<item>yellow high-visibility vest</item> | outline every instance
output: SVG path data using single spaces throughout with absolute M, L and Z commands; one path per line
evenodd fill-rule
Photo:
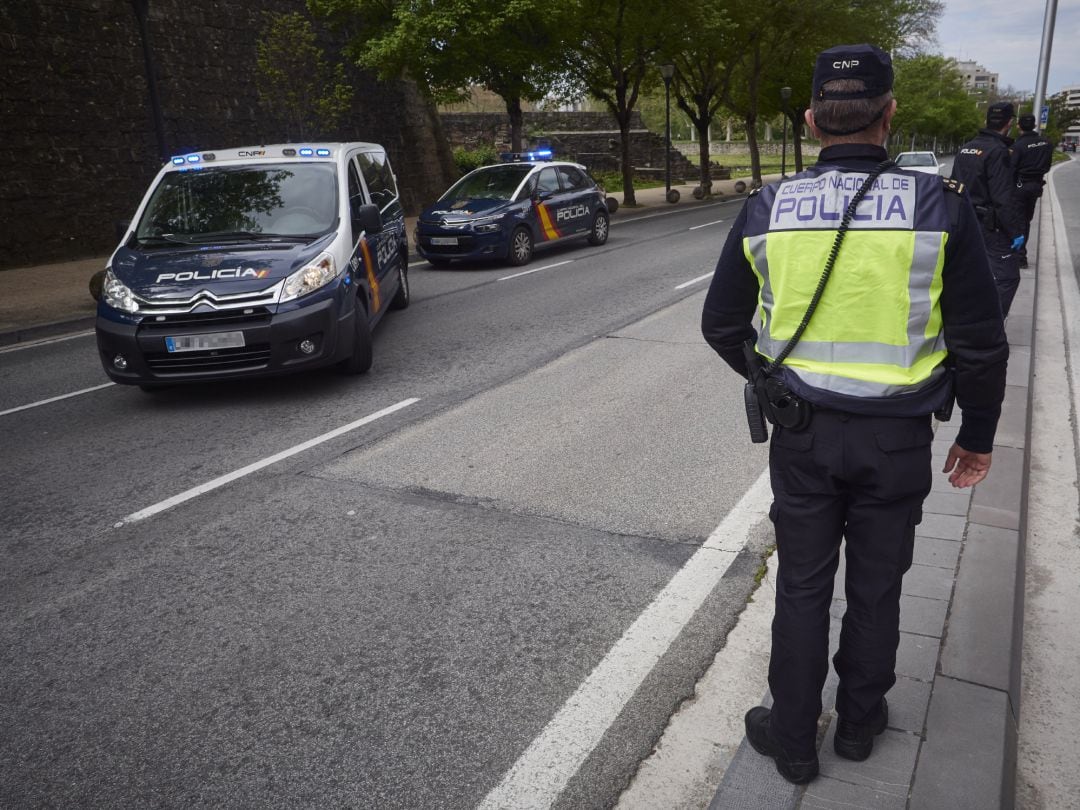
M 911 173 L 887 173 L 879 177 L 859 207 L 844 240 L 824 292 L 804 334 L 783 363 L 806 383 L 819 389 L 859 397 L 884 397 L 919 390 L 940 374 L 946 354 L 939 301 L 947 231 L 940 179 L 925 174 L 926 182 Z M 754 202 L 757 214 L 748 213 L 742 248 L 760 282 L 759 303 L 762 325 L 756 350 L 771 360 L 782 351 L 804 316 L 825 267 L 842 213 L 867 174 L 813 170 L 763 191 Z M 915 206 L 937 193 L 931 216 L 916 216 Z

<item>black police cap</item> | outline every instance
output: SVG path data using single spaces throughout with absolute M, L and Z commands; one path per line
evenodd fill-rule
M 890 55 L 870 44 L 836 46 L 820 53 L 817 58 L 813 78 L 813 98 L 820 100 L 841 100 L 878 97 L 891 90 L 893 85 L 893 69 Z M 841 79 L 861 80 L 865 86 L 864 90 L 851 92 L 825 91 L 823 85 L 831 81 Z
M 1009 102 L 997 102 L 990 105 L 987 111 L 986 118 L 986 123 L 988 127 L 998 129 L 1002 127 L 1014 117 L 1015 111 L 1013 105 Z
M 1019 117 L 1018 122 L 1019 128 L 1024 131 L 1032 131 L 1035 127 L 1035 118 L 1033 114 L 1024 114 Z

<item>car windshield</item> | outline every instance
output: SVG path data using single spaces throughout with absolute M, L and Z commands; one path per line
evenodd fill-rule
M 154 191 L 136 230 L 136 238 L 141 242 L 165 240 L 171 242 L 195 243 L 215 238 L 256 239 L 276 237 L 310 237 L 328 232 L 336 223 L 338 204 L 334 165 L 310 163 L 298 164 L 231 167 L 213 167 L 167 173 Z
M 533 168 L 529 164 L 514 164 L 485 167 L 468 174 L 456 183 L 440 198 L 440 202 L 451 202 L 472 199 L 487 199 L 510 200 L 521 183 Z
M 896 162 L 897 166 L 932 166 L 936 165 L 933 155 L 926 153 L 913 153 L 911 154 L 902 154 L 897 157 Z

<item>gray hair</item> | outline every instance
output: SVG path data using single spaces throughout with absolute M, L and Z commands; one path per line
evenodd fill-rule
M 879 121 L 893 98 L 892 91 L 873 98 L 831 99 L 820 99 L 814 98 L 811 102 L 811 109 L 815 123 L 822 132 L 834 138 L 843 138 L 849 135 L 860 133 Z M 851 93 L 865 90 L 865 83 L 860 79 L 840 79 L 827 82 L 823 85 L 823 89 L 830 92 Z

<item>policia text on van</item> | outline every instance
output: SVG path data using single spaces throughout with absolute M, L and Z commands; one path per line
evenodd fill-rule
M 370 143 L 261 146 L 175 156 L 157 175 L 110 260 L 100 294 L 96 330 L 100 356 L 107 375 L 116 382 L 145 386 L 275 374 L 335 364 L 351 373 L 364 373 L 372 363 L 371 329 L 389 309 L 405 308 L 409 303 L 407 239 L 396 181 L 383 148 Z

